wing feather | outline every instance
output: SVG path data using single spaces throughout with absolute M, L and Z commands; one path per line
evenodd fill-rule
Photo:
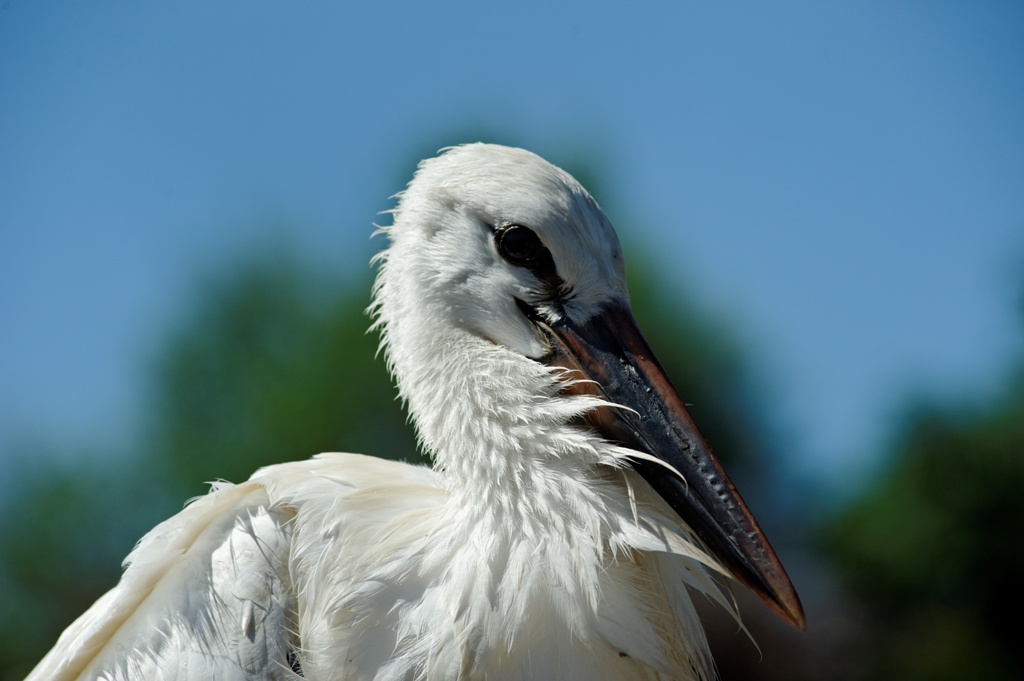
M 272 505 L 263 486 L 252 482 L 240 485 L 221 484 L 148 533 L 126 559 L 126 570 L 119 584 L 100 599 L 62 634 L 56 645 L 29 676 L 27 681 L 86 679 L 274 679 L 295 678 L 288 661 L 293 644 L 295 603 L 287 566 L 293 514 L 289 508 Z

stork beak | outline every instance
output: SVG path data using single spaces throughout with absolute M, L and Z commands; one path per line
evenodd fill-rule
M 628 306 L 612 306 L 580 326 L 566 319 L 550 324 L 538 322 L 553 346 L 547 363 L 582 373 L 588 381 L 573 383 L 569 391 L 594 393 L 623 408 L 601 407 L 587 414 L 588 422 L 609 440 L 657 458 L 668 466 L 639 458 L 631 460 L 632 466 L 689 526 L 738 581 L 747 586 L 784 620 L 801 630 L 805 628 L 805 616 L 796 591 L 769 542 L 688 413 L 683 402 L 639 330 Z M 683 479 L 673 473 L 668 467 L 676 469 Z

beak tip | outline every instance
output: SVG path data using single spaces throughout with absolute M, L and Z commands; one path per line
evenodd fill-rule
M 801 632 L 806 631 L 806 616 L 801 602 L 791 582 L 786 578 L 785 586 L 780 590 L 773 590 L 766 592 L 755 590 L 758 596 L 783 620 L 788 624 Z
M 805 632 L 807 628 L 806 616 L 801 603 L 797 597 L 791 602 L 786 604 L 784 608 L 784 619 L 792 626 L 801 632 Z
M 806 616 L 801 601 L 794 585 L 778 557 L 766 539 L 757 527 L 761 546 L 768 552 L 760 556 L 761 560 L 749 563 L 736 562 L 729 566 L 733 576 L 738 582 L 748 588 L 781 619 L 799 631 L 806 631 Z

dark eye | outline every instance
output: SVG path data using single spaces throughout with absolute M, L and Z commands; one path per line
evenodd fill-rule
M 515 265 L 527 265 L 537 258 L 544 250 L 540 240 L 534 232 L 528 228 L 518 225 L 511 225 L 500 230 L 497 235 L 497 247 L 503 258 Z

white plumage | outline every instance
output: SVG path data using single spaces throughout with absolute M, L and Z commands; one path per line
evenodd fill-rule
M 590 196 L 566 173 L 523 150 L 480 144 L 454 148 L 422 164 L 393 213 L 372 307 L 384 339 L 388 361 L 435 470 L 350 454 L 330 454 L 262 469 L 243 485 L 221 484 L 146 535 L 127 559 L 123 580 L 68 629 L 28 679 L 39 679 L 425 679 L 695 679 L 713 676 L 713 664 L 687 588 L 733 608 L 711 575 L 733 576 L 754 589 L 772 608 L 800 627 L 804 619 L 788 578 L 631 322 L 619 244 L 610 225 Z

